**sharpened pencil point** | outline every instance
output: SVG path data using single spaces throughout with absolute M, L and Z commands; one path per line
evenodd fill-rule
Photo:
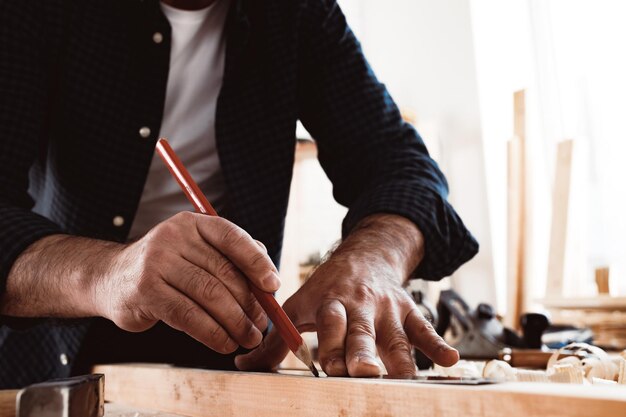
M 309 365 L 309 368 L 315 377 L 319 378 L 319 373 L 313 362 L 312 361 Z
M 307 346 L 303 341 L 302 343 L 296 351 L 294 351 L 295 356 L 307 366 L 311 371 L 315 377 L 319 377 L 319 373 L 313 362 L 310 352 Z

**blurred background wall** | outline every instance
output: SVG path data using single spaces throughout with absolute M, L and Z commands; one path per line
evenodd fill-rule
M 626 142 L 621 124 L 626 114 L 626 54 L 622 53 L 626 30 L 626 2 L 616 0 L 498 0 L 338 0 L 380 81 L 384 82 L 403 112 L 412 120 L 450 182 L 450 200 L 481 244 L 481 253 L 442 285 L 452 285 L 471 303 L 490 302 L 503 314 L 507 309 L 507 142 L 513 137 L 513 92 L 526 89 L 527 137 L 526 187 L 527 208 L 525 273 L 528 286 L 528 307 L 545 295 L 551 220 L 552 194 L 557 143 L 564 139 L 574 139 L 575 146 L 565 274 L 566 294 L 583 295 L 594 292 L 593 268 L 610 264 L 615 292 L 626 295 L 626 280 L 618 278 L 626 273 L 626 195 L 624 191 Z M 326 252 L 339 237 L 340 222 L 346 210 L 332 202 L 331 187 L 316 161 L 313 152 L 304 151 L 295 168 L 282 269 L 284 277 L 298 277 L 299 268 L 310 256 Z M 278 297 L 284 299 L 298 287 L 297 279 L 286 284 Z

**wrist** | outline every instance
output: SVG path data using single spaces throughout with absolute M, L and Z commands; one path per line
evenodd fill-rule
M 97 316 L 100 312 L 96 294 L 104 281 L 105 273 L 109 266 L 111 250 L 120 245 L 113 243 L 66 235 L 57 234 L 45 237 L 32 244 L 16 259 L 8 275 L 6 289 L 0 300 L 0 311 L 3 315 L 18 317 L 44 317 L 75 318 Z
M 378 264 L 383 263 L 392 268 L 397 276 L 402 277 L 402 283 L 411 275 L 424 257 L 424 239 L 422 234 L 413 222 L 401 216 L 392 214 L 376 214 L 367 217 L 360 221 L 348 236 L 337 249 L 334 255 L 351 257 L 355 256 L 369 260 Z
M 40 254 L 52 264 L 53 276 L 57 277 L 59 283 L 63 282 L 62 289 L 64 293 L 59 295 L 67 305 L 53 308 L 53 315 L 64 317 L 93 317 L 103 315 L 102 302 L 106 297 L 104 290 L 107 286 L 109 270 L 112 264 L 113 257 L 122 245 L 116 243 L 67 235 L 54 235 L 41 241 Z

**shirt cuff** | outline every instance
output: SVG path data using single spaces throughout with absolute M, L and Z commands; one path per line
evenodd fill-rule
M 382 184 L 360 197 L 351 207 L 343 222 L 342 234 L 344 239 L 356 225 L 360 221 L 367 216 L 379 213 L 386 213 L 400 215 L 414 222 L 423 235 L 425 244 L 425 252 L 424 257 L 417 269 L 411 274 L 410 278 L 420 278 L 430 280 L 438 280 L 451 275 L 463 264 L 475 256 L 479 248 L 478 243 L 463 223 L 458 215 L 443 195 L 409 181 L 399 181 L 392 184 Z

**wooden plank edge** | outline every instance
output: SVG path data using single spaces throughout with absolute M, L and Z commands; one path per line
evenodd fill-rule
M 241 416 L 249 415 L 274 417 L 298 415 L 315 417 L 338 416 L 407 416 L 522 417 L 566 416 L 583 417 L 598 415 L 605 417 L 626 415 L 626 389 L 619 387 L 603 387 L 557 384 L 508 383 L 471 387 L 416 384 L 409 381 L 396 380 L 304 377 L 270 374 L 214 371 L 180 368 L 164 368 L 136 365 L 103 365 L 95 367 L 95 372 L 104 373 L 107 380 L 105 395 L 106 401 L 195 417 L 203 417 L 216 415 Z

